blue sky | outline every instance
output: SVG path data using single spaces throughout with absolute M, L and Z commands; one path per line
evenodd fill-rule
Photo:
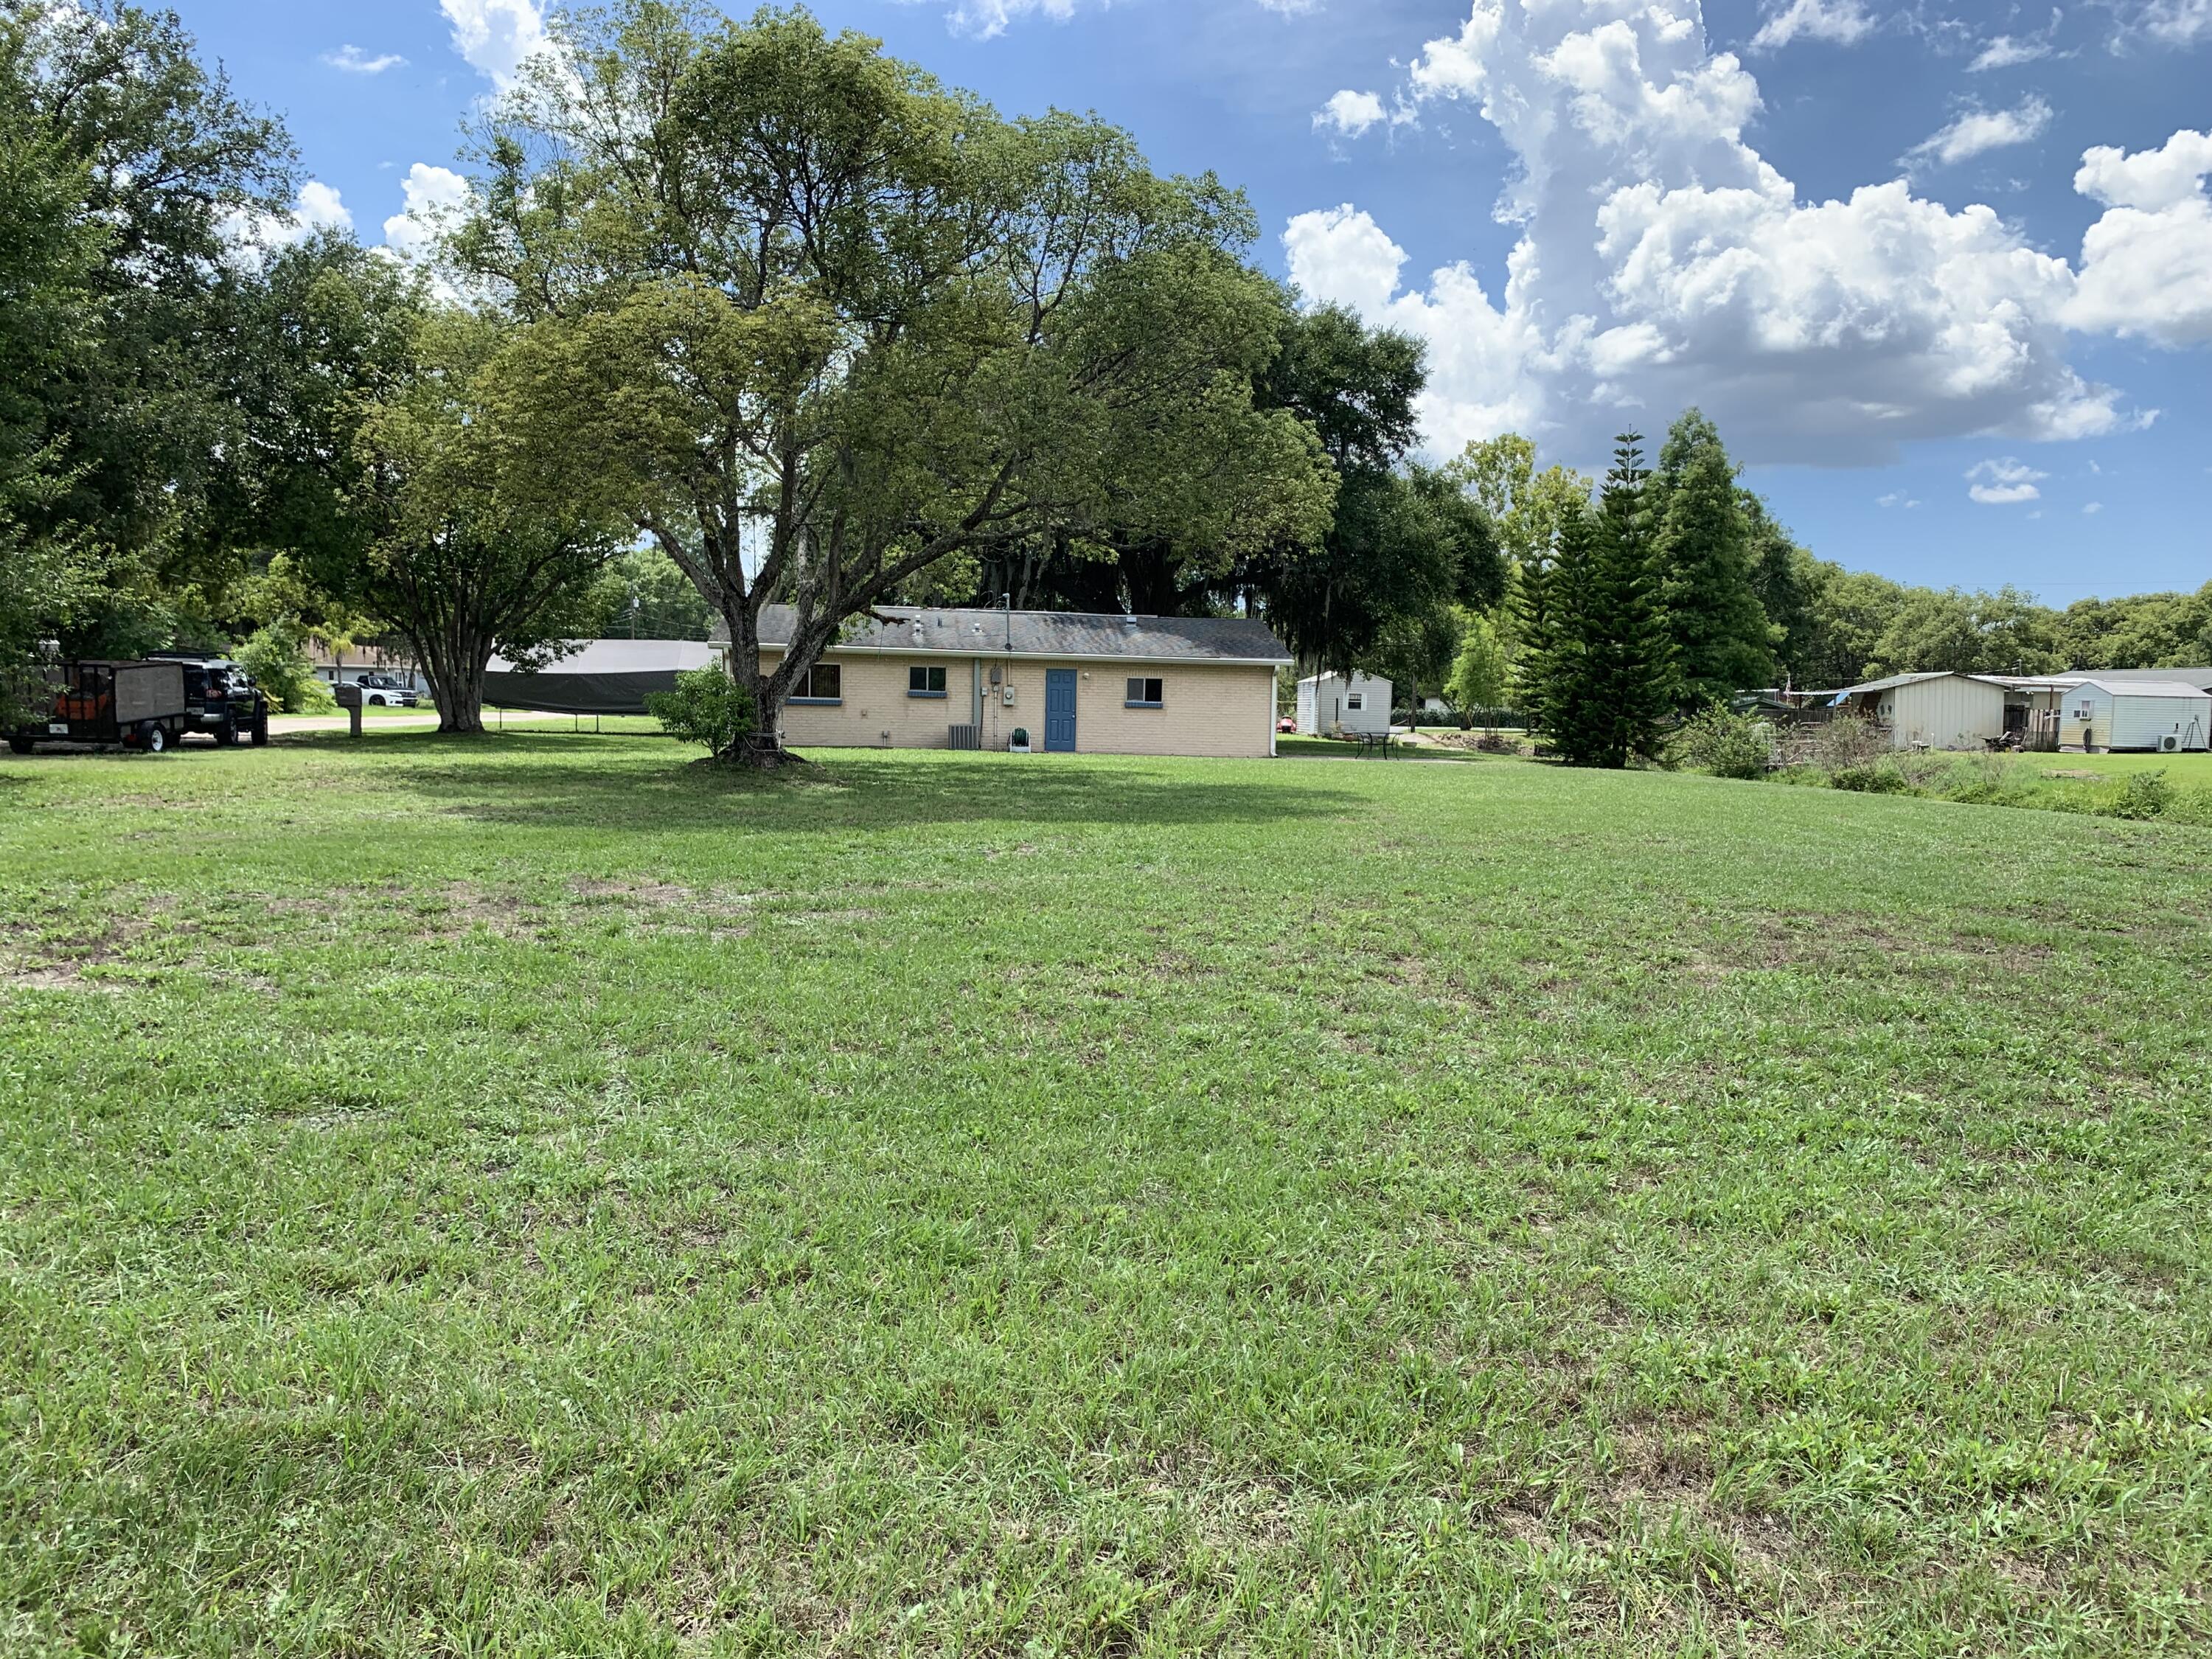
M 1161 168 L 1215 171 L 1249 192 L 1263 228 L 1254 257 L 1308 289 L 1425 336 L 1434 370 L 1424 425 L 1437 453 L 1504 426 L 1530 433 L 1547 459 L 1601 467 L 1608 434 L 1632 424 L 1656 434 L 1685 401 L 1705 406 L 1786 524 L 1821 556 L 1911 581 L 2029 586 L 2051 602 L 2212 580 L 2212 0 L 2101 0 L 2070 7 L 1842 0 L 819 0 L 814 9 L 1012 110 L 1090 108 L 1131 129 Z M 313 179 L 302 215 L 349 222 L 366 241 L 409 241 L 408 201 L 451 194 L 464 120 L 540 35 L 536 0 L 392 0 L 319 7 L 250 0 L 177 0 L 185 21 L 248 97 L 287 118 Z

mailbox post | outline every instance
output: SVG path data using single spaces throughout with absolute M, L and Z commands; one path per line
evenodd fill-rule
M 351 736 L 358 739 L 363 735 L 362 726 L 363 692 L 359 684 L 339 682 L 333 686 L 333 695 L 338 705 L 348 711 Z

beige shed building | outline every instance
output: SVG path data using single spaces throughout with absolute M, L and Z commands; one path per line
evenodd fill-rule
M 1886 733 L 1893 749 L 1978 750 L 2004 737 L 2007 684 L 1993 678 L 1946 672 L 1929 672 L 1895 676 L 1846 688 L 1836 694 L 1830 706 L 1837 714 L 1849 713 L 1869 719 Z
M 1009 748 L 1019 732 L 1034 751 L 1260 758 L 1274 753 L 1278 672 L 1291 658 L 1265 623 L 1251 617 L 1200 618 L 884 605 L 854 635 L 827 652 L 795 689 L 782 714 L 782 740 L 792 747 Z M 796 617 L 788 606 L 766 605 L 761 618 L 763 668 L 773 668 L 793 633 Z

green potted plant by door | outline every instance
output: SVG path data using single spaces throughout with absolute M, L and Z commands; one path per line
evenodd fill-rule
M 1030 737 L 1026 728 L 1016 727 L 1012 733 L 1009 746 L 1009 752 L 1018 754 L 1027 754 L 1031 752 Z

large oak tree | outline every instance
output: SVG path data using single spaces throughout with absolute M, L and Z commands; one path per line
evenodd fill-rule
M 453 242 L 468 276 L 536 325 L 499 418 L 550 465 L 583 469 L 696 585 L 728 629 L 732 668 L 763 714 L 738 759 L 778 761 L 777 715 L 789 688 L 849 623 L 951 559 L 978 559 L 1038 538 L 1145 537 L 1218 550 L 1320 533 L 1334 484 L 1309 430 L 1287 411 L 1255 409 L 1252 384 L 1275 347 L 1276 295 L 1239 255 L 1256 229 L 1243 200 L 1213 180 L 1158 178 L 1118 129 L 1063 114 L 1010 121 L 850 33 L 830 38 L 805 13 L 763 10 L 743 24 L 655 0 L 629 0 L 609 15 L 571 21 L 487 126 L 479 207 Z M 761 608 L 773 600 L 795 607 L 796 632 L 772 672 L 760 666 Z

